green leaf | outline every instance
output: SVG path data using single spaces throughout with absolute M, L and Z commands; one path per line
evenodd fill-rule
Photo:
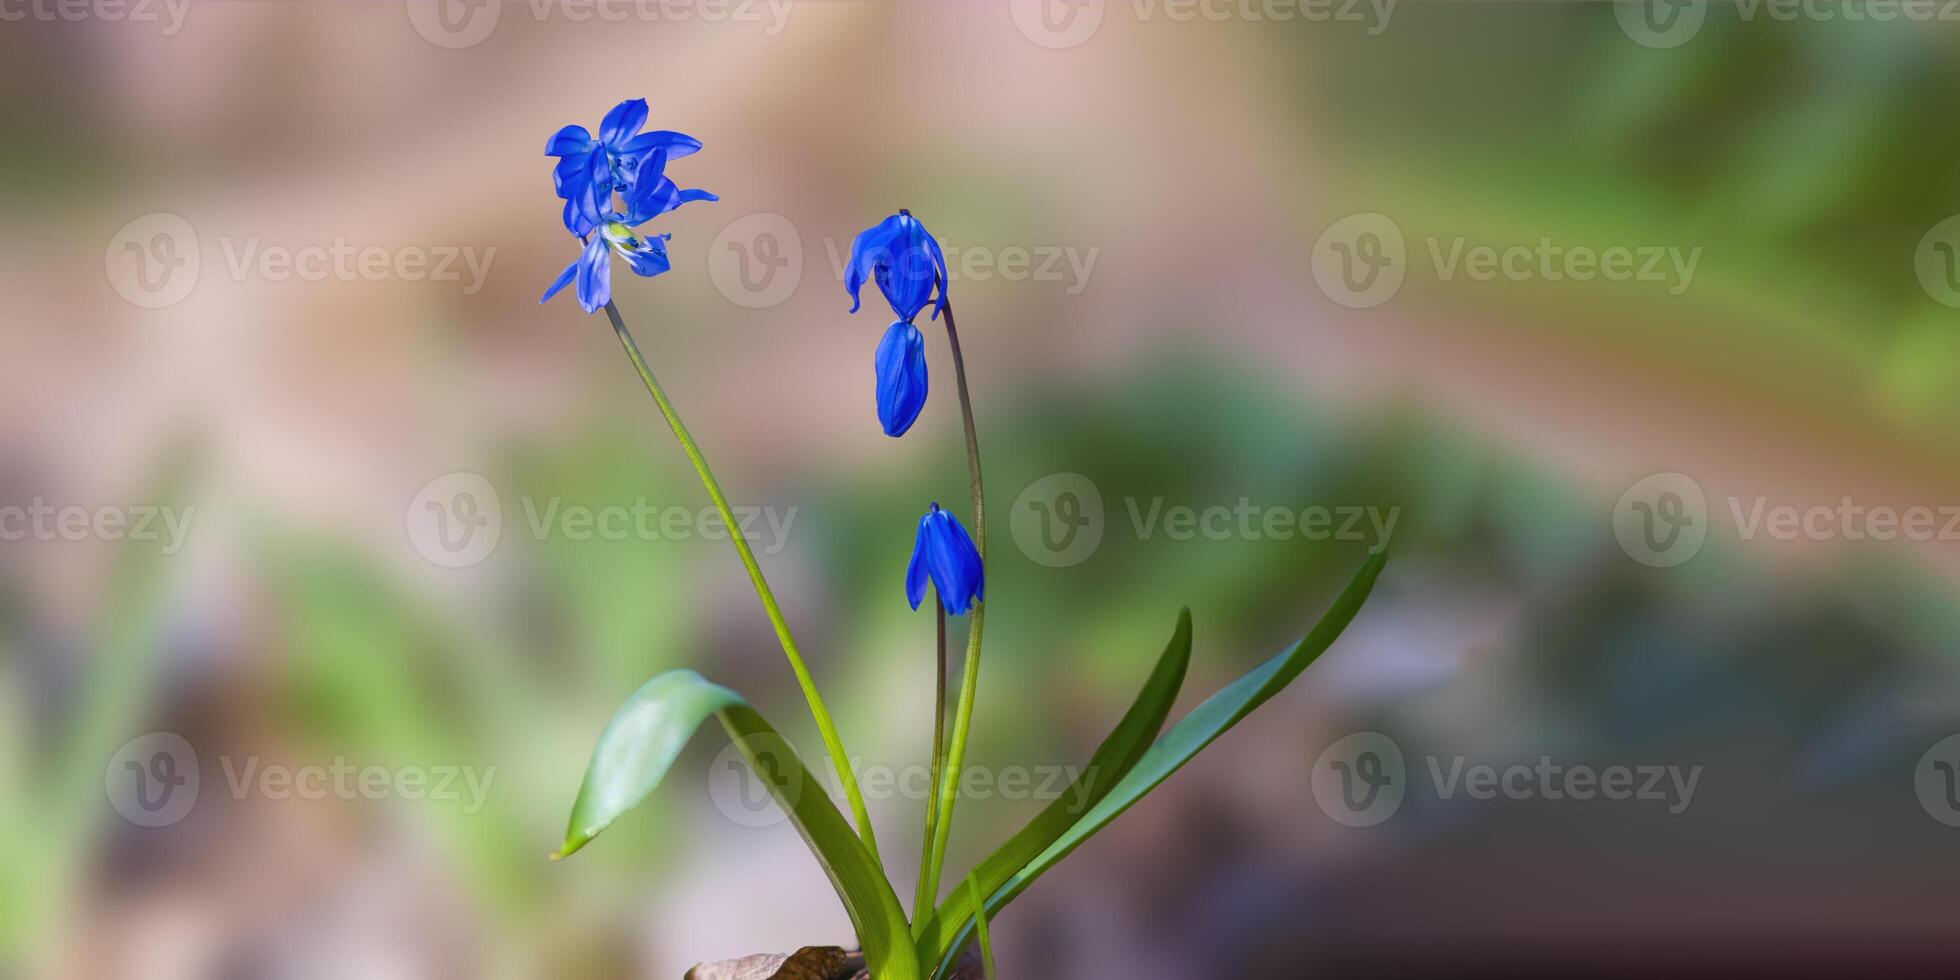
M 984 913 L 974 919 L 981 951 L 983 966 L 983 980 L 996 980 L 997 974 L 988 924 L 988 918 Z M 982 898 L 977 878 L 970 876 L 967 880 L 969 898 L 978 906 Z
M 797 829 L 831 881 L 848 912 L 873 974 L 883 980 L 917 980 L 922 974 L 909 935 L 909 927 L 894 892 L 857 836 L 784 739 L 737 692 L 711 683 L 693 671 L 679 670 L 657 676 L 634 693 L 615 715 L 599 739 L 572 812 L 560 858 L 575 853 L 641 801 L 660 783 L 682 748 L 710 715 L 719 721 Z
M 991 894 L 1039 855 L 1082 817 L 1087 808 L 1100 801 L 1136 763 L 1165 724 L 1188 669 L 1191 644 L 1191 621 L 1189 609 L 1181 610 L 1174 634 L 1132 706 L 1097 750 L 1077 780 L 1019 832 L 975 867 L 971 875 L 979 885 L 980 894 Z M 929 952 L 938 950 L 949 929 L 972 918 L 976 903 L 969 889 L 957 889 L 944 905 L 915 925 L 914 936 L 919 949 Z
M 1205 747 L 1289 684 L 1339 636 L 1366 600 L 1385 563 L 1385 555 L 1377 553 L 1368 559 L 1315 627 L 1299 643 L 1246 674 L 1198 706 L 1154 744 L 1116 786 L 1064 834 L 990 895 L 984 905 L 987 914 L 994 914 L 1025 890 L 1032 882 L 1169 777 Z M 934 965 L 933 977 L 942 976 L 974 930 L 970 913 L 953 931 L 933 948 L 920 947 L 921 959 Z

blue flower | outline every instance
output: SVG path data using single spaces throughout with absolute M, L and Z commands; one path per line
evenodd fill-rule
M 958 519 L 934 502 L 919 523 L 914 549 L 907 572 L 905 585 L 908 600 L 914 610 L 920 607 L 929 577 L 944 609 L 955 615 L 965 614 L 974 602 L 984 600 L 984 570 L 980 554 Z
M 585 244 L 582 254 L 562 272 L 541 297 L 541 304 L 575 281 L 580 305 L 588 315 L 603 307 L 611 300 L 610 283 L 611 256 L 617 253 L 635 274 L 649 278 L 670 269 L 666 241 L 671 235 L 640 236 L 633 230 L 652 218 L 690 202 L 719 200 L 716 195 L 699 189 L 680 189 L 664 174 L 667 152 L 657 149 L 642 158 L 629 188 L 623 194 L 625 210 L 613 209 L 610 190 L 601 198 L 597 183 L 585 184 L 576 199 L 567 201 L 565 220 L 567 228 Z
M 929 303 L 937 289 L 934 318 L 947 307 L 947 267 L 939 244 L 909 210 L 902 210 L 855 237 L 844 283 L 853 301 L 852 313 L 860 308 L 859 292 L 866 280 L 875 281 L 899 320 L 910 322 Z
M 608 203 L 613 192 L 630 193 L 646 158 L 656 152 L 663 152 L 670 161 L 698 151 L 702 145 L 696 138 L 672 131 L 639 132 L 648 117 L 648 107 L 644 98 L 621 102 L 605 116 L 596 138 L 579 125 L 568 125 L 548 139 L 546 153 L 560 159 L 552 175 L 557 196 L 567 201 L 565 218 L 568 229 L 572 227 L 574 210 L 590 190 L 601 211 L 611 210 Z
M 927 394 L 927 372 L 923 336 L 911 322 L 900 320 L 891 324 L 877 348 L 875 359 L 877 412 L 884 432 L 893 437 L 902 436 L 911 426 L 922 410 Z
M 540 301 L 545 302 L 575 280 L 577 297 L 582 308 L 589 314 L 602 308 L 611 300 L 610 283 L 611 254 L 615 253 L 626 260 L 633 272 L 644 277 L 655 276 L 670 269 L 666 245 L 669 235 L 640 237 L 616 214 L 600 224 L 589 237 L 579 258 L 569 265 L 545 292 Z
M 922 410 L 927 394 L 927 372 L 922 335 L 911 321 L 937 296 L 933 317 L 946 307 L 947 270 L 940 246 L 919 221 L 904 209 L 855 237 L 844 283 L 853 300 L 852 313 L 860 309 L 859 292 L 866 281 L 875 281 L 897 316 L 878 346 L 874 362 L 878 416 L 886 435 L 897 437 L 907 432 Z

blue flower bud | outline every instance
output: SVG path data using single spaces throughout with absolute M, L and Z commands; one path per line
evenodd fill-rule
M 927 365 L 922 334 L 912 323 L 901 320 L 890 325 L 875 354 L 876 397 L 878 417 L 887 436 L 902 436 L 912 425 L 922 410 L 927 394 Z
M 984 601 L 984 569 L 980 554 L 958 519 L 934 502 L 919 522 L 914 550 L 908 567 L 905 584 L 907 597 L 913 609 L 920 608 L 928 578 L 946 612 L 956 615 L 965 614 L 975 601 Z

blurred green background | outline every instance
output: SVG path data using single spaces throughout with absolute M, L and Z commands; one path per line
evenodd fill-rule
M 735 501 L 786 519 L 762 560 L 854 754 L 879 767 L 919 765 L 930 735 L 931 622 L 902 601 L 913 522 L 930 499 L 965 508 L 965 466 L 944 338 L 928 328 L 934 395 L 905 440 L 878 433 L 869 383 L 882 306 L 850 316 L 837 269 L 853 233 L 906 206 L 948 244 L 992 507 L 988 641 L 971 762 L 989 769 L 1078 765 L 1117 718 L 1186 604 L 1198 638 L 1185 708 L 1299 635 L 1380 536 L 1174 533 L 1148 517 L 1182 507 L 1392 514 L 1392 562 L 1368 608 L 1320 665 L 1031 890 L 994 925 L 1005 977 L 1211 977 L 1774 967 L 1793 972 L 1922 967 L 1951 959 L 1959 763 L 1954 538 L 1940 509 L 1959 505 L 1960 221 L 1959 34 L 1940 13 L 1877 22 L 1872 4 L 1411 3 L 1388 4 L 878 3 L 441 5 L 245 3 L 0 10 L 0 229 L 0 507 L 169 508 L 192 516 L 180 547 L 120 534 L 0 533 L 0 974 L 67 977 L 678 976 L 694 961 L 849 940 L 848 923 L 791 828 L 744 809 L 718 733 L 698 739 L 649 803 L 572 861 L 548 863 L 595 737 L 618 702 L 655 672 L 688 666 L 746 693 L 816 760 L 816 732 L 729 546 L 700 533 L 591 537 L 531 524 L 545 506 L 698 512 L 708 501 L 601 320 L 535 297 L 574 254 L 550 190 L 544 138 L 632 96 L 707 147 L 669 173 L 723 197 L 666 215 L 675 270 L 653 281 L 615 275 L 617 301 Z M 1443 797 L 1427 761 L 1533 765 L 1702 767 L 1693 801 Z M 491 780 L 480 805 L 384 793 L 311 799 L 229 787 L 243 766 L 465 767 Z M 1348 827 L 1315 792 L 1323 750 L 1361 731 L 1387 734 L 1406 756 L 1407 799 L 1380 824 Z M 120 746 L 153 731 L 185 738 L 201 766 L 196 805 L 168 827 L 137 827 L 114 807 Z M 1556 280 L 1531 262 L 1481 282 L 1450 251 L 1540 244 L 1697 255 L 1691 278 Z M 459 472 L 491 486 L 502 513 L 496 548 L 461 568 L 427 545 L 426 487 Z M 1625 539 L 1631 490 L 1656 473 L 1705 495 L 1697 550 L 1656 558 Z M 1772 507 L 1930 508 L 1933 531 L 1879 542 L 1840 517 L 1780 540 L 1743 521 L 1760 498 Z M 1097 544 L 1062 557 L 1019 531 L 1065 473 L 1087 481 L 1102 519 Z M 999 797 L 962 805 L 951 863 L 963 869 L 1041 805 Z M 893 871 L 909 884 L 920 800 L 873 801 Z M 386 254 L 383 271 L 284 272 L 261 257 L 343 247 Z M 1380 244 L 1399 288 L 1377 305 L 1327 285 Z M 395 258 L 453 250 L 486 258 L 485 272 L 403 273 Z M 1330 232 L 1358 213 L 1402 244 Z M 190 229 L 159 249 L 148 214 Z

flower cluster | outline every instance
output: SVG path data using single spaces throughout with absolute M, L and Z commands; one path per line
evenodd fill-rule
M 928 393 L 928 376 L 923 337 L 913 320 L 930 305 L 935 320 L 949 309 L 947 266 L 939 243 L 908 210 L 902 209 L 854 238 L 844 284 L 852 300 L 852 314 L 861 308 L 860 290 L 868 282 L 875 283 L 895 314 L 874 355 L 875 400 L 879 421 L 887 436 L 904 436 L 922 412 Z M 965 614 L 974 602 L 984 600 L 984 569 L 979 551 L 957 518 L 934 503 L 920 520 L 905 585 L 907 597 L 914 610 L 920 606 L 929 579 L 946 613 Z
M 623 101 L 605 116 L 595 137 L 578 125 L 566 125 L 547 141 L 546 154 L 560 159 L 552 174 L 556 193 L 564 201 L 563 224 L 584 246 L 580 257 L 568 266 L 543 294 L 542 303 L 573 282 L 580 305 L 589 315 L 610 303 L 611 255 L 618 254 L 635 274 L 649 278 L 669 269 L 665 235 L 640 236 L 634 229 L 657 216 L 688 202 L 719 199 L 705 190 L 679 188 L 663 173 L 668 162 L 701 149 L 700 140 L 672 131 L 640 132 L 649 115 L 645 99 Z
M 665 173 L 667 163 L 702 149 L 699 139 L 671 130 L 642 131 L 650 115 L 645 99 L 623 101 L 606 114 L 595 135 L 579 125 L 567 125 L 548 139 L 545 154 L 558 159 L 552 173 L 555 193 L 563 202 L 563 224 L 582 244 L 582 253 L 549 285 L 540 303 L 575 283 L 579 304 L 588 315 L 610 304 L 612 257 L 618 255 L 637 276 L 652 277 L 670 269 L 665 234 L 640 234 L 636 228 L 688 202 L 719 199 L 705 190 L 679 188 Z M 861 306 L 860 291 L 866 283 L 875 283 L 895 314 L 874 356 L 876 408 L 884 433 L 894 437 L 906 434 L 923 410 L 929 388 L 924 338 L 913 321 L 930 306 L 933 320 L 948 312 L 947 266 L 940 244 L 909 211 L 902 209 L 855 237 L 845 279 L 854 314 Z M 916 610 L 930 581 L 944 610 L 958 616 L 984 597 L 984 571 L 979 551 L 957 518 L 934 503 L 920 520 L 905 584 L 907 598 Z
M 853 765 L 775 597 L 742 535 L 730 535 L 806 700 L 852 814 L 855 833 L 824 794 L 799 794 L 809 771 L 744 697 L 689 670 L 670 670 L 648 681 L 620 708 L 601 735 L 572 808 L 559 858 L 578 851 L 659 784 L 689 736 L 712 716 L 721 723 L 826 871 L 858 933 L 868 973 L 882 980 L 942 980 L 956 974 L 970 937 L 978 935 L 986 976 L 994 977 L 986 920 L 1041 874 L 1306 669 L 1353 617 L 1381 572 L 1383 556 L 1371 558 L 1308 637 L 1219 692 L 1159 737 L 1190 666 L 1191 628 L 1187 609 L 1143 691 L 1095 756 L 1120 763 L 1110 772 L 1093 763 L 1071 789 L 1089 809 L 1051 807 L 963 877 L 964 891 L 942 900 L 941 882 L 974 712 L 986 609 L 984 496 L 977 437 L 941 246 L 915 216 L 902 209 L 856 236 L 843 280 L 856 313 L 864 285 L 874 282 L 895 314 L 874 355 L 875 402 L 880 426 L 889 437 L 904 436 L 920 417 L 928 395 L 926 345 L 915 318 L 928 308 L 945 326 L 965 432 L 974 534 L 935 501 L 918 521 L 903 584 L 906 599 L 916 612 L 931 586 L 936 598 L 937 663 L 930 765 L 935 792 L 926 809 L 917 882 L 910 918 L 893 890 Z M 665 235 L 641 235 L 638 226 L 689 201 L 718 199 L 705 191 L 679 189 L 664 173 L 667 162 L 699 151 L 699 140 L 670 131 L 641 132 L 648 115 L 644 100 L 630 100 L 608 112 L 596 134 L 568 125 L 546 143 L 565 226 L 583 245 L 582 255 L 552 283 L 545 300 L 576 281 L 579 303 L 589 314 L 604 306 L 622 344 L 727 526 L 738 523 L 703 454 L 634 341 L 610 294 L 611 257 L 618 254 L 638 276 L 654 276 L 669 269 Z M 968 634 L 958 706 L 947 711 L 947 614 L 966 616 Z M 776 744 L 758 750 L 759 737 Z

